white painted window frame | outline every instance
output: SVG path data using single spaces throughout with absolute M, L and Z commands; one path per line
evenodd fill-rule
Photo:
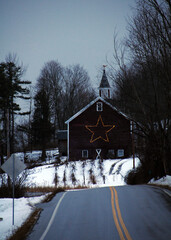
M 125 151 L 124 153 L 124 149 L 118 149 L 117 152 L 117 156 L 120 157 L 124 157 Z
M 97 102 L 96 105 L 96 111 L 98 112 L 102 112 L 103 110 L 103 103 L 101 102 Z
M 82 158 L 88 158 L 88 150 L 86 150 L 86 149 L 82 150 Z M 87 153 L 85 154 L 85 153 Z M 85 155 L 86 155 L 86 156 Z

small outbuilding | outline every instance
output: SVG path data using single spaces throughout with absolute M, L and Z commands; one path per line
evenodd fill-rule
M 60 155 L 65 156 L 67 155 L 67 130 L 58 130 L 57 134 L 58 146 Z

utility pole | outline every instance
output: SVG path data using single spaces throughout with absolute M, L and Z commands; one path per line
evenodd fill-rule
M 7 123 L 6 129 L 7 127 L 7 160 L 10 156 L 10 136 L 9 121 L 9 109 L 7 109 L 6 117 L 7 121 L 7 122 L 6 125 Z
M 134 125 L 133 121 L 131 121 L 131 125 L 132 137 L 132 147 L 133 161 L 133 169 L 135 169 L 135 150 L 134 137 Z

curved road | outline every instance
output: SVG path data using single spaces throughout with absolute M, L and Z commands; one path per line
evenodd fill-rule
M 154 188 L 149 186 L 123 186 L 121 187 L 110 187 L 67 192 L 57 194 L 51 202 L 37 205 L 43 209 L 43 210 L 37 223 L 34 227 L 32 232 L 27 239 L 32 240 L 96 240 L 167 240 L 171 239 L 171 197 L 162 190 L 158 188 Z

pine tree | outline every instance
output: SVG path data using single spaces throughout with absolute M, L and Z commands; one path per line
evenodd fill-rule
M 42 161 L 44 161 L 46 156 L 45 152 L 46 150 L 47 143 L 50 141 L 52 134 L 52 125 L 50 119 L 50 114 L 49 97 L 45 90 L 43 89 L 42 89 L 38 91 L 35 97 L 35 107 L 32 125 L 33 141 L 36 146 L 40 145 L 42 152 Z
M 21 113 L 20 111 L 21 109 L 19 103 L 17 103 L 17 99 L 19 98 L 24 99 L 29 99 L 28 94 L 29 96 L 29 90 L 27 87 L 23 87 L 23 85 L 26 85 L 32 83 L 29 81 L 24 81 L 22 80 L 23 72 L 23 67 L 18 65 L 15 57 L 11 57 L 10 54 L 6 62 L 0 62 L 0 121 L 1 127 L 3 130 L 0 135 L 1 141 L 2 141 L 6 143 L 7 141 L 7 135 L 6 131 L 7 127 L 7 123 L 9 126 L 9 132 L 10 144 L 11 152 L 15 151 L 14 150 L 14 137 L 15 117 L 14 119 L 15 114 L 27 114 L 25 113 Z

